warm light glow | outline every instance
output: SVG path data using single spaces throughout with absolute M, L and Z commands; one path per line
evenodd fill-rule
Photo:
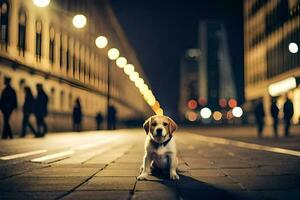
M 229 120 L 233 118 L 233 115 L 231 110 L 229 111 L 228 111 L 226 115 L 227 115 L 227 119 Z
M 204 108 L 202 108 L 200 112 L 201 117 L 205 119 L 211 118 L 210 117 L 212 113 L 210 109 L 206 107 Z
M 160 108 L 154 112 L 158 115 L 163 115 L 163 113 L 164 113 L 162 108 Z
M 234 108 L 233 108 L 232 112 L 233 116 L 238 118 L 242 116 L 243 115 L 243 111 L 241 107 L 236 107 Z
M 207 102 L 206 98 L 202 97 L 200 97 L 198 101 L 199 103 L 199 105 L 204 106 L 208 103 Z
M 134 68 L 135 69 L 133 65 L 131 64 L 127 64 L 124 68 L 124 70 L 125 74 L 129 75 L 134 72 Z
M 193 99 L 190 99 L 187 104 L 187 106 L 188 108 L 193 110 L 197 108 L 197 101 Z
M 213 116 L 214 120 L 218 121 L 221 120 L 222 116 L 222 113 L 218 111 L 215 111 L 213 114 Z
M 135 72 L 131 73 L 129 77 L 131 81 L 135 82 L 139 77 L 139 73 L 138 72 Z
M 152 105 L 151 106 L 153 110 L 158 110 L 160 107 L 160 105 L 158 101 L 154 101 L 156 102 Z
M 293 53 L 297 53 L 298 51 L 298 45 L 296 43 L 292 42 L 288 45 L 290 46 L 288 47 L 290 52 Z
M 51 0 L 33 0 L 33 2 L 36 6 L 41 7 L 45 7 L 49 5 L 50 1 Z
M 78 14 L 74 16 L 72 21 L 74 26 L 77 28 L 79 28 L 79 29 L 84 27 L 86 25 L 87 21 L 86 17 L 85 16 L 81 14 Z
M 285 79 L 281 81 L 271 84 L 268 89 L 270 95 L 273 96 L 278 96 L 280 94 L 285 93 L 290 90 L 294 88 L 296 88 L 297 85 L 295 77 L 291 77 L 286 79 Z
M 143 84 L 139 89 L 142 94 L 146 93 L 144 92 L 147 91 L 149 89 L 147 85 L 145 84 Z
M 120 68 L 121 68 L 125 67 L 127 63 L 127 59 L 124 57 L 119 57 L 116 61 L 117 66 Z
M 237 101 L 234 99 L 230 99 L 228 102 L 229 107 L 232 108 L 236 107 L 237 105 Z
M 227 102 L 225 98 L 223 98 L 219 100 L 219 105 L 221 108 L 225 108 L 227 106 Z
M 120 55 L 119 50 L 115 48 L 111 48 L 108 52 L 108 56 L 110 60 L 116 60 L 119 56 Z
M 107 46 L 108 42 L 107 38 L 103 36 L 100 36 L 96 38 L 95 43 L 98 48 L 105 48 Z
M 186 119 L 189 121 L 193 122 L 197 120 L 197 113 L 193 111 L 187 111 L 186 114 Z
M 144 84 L 144 80 L 142 78 L 138 78 L 135 82 L 135 86 L 138 88 L 141 88 Z

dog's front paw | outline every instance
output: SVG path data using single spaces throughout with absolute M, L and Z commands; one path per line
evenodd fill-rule
M 170 175 L 170 179 L 173 180 L 179 180 L 179 177 L 177 173 L 171 173 Z
M 143 180 L 147 179 L 148 175 L 149 174 L 143 173 L 141 174 L 137 177 L 137 180 Z

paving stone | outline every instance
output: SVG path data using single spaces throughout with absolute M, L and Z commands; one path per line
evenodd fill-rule
M 45 168 L 22 174 L 22 176 L 41 177 L 83 177 L 87 177 L 91 176 L 99 170 L 98 168 L 63 168 L 51 167 L 47 167 L 49 168 Z
M 132 170 L 130 169 L 105 169 L 101 171 L 96 174 L 95 176 L 111 176 L 109 177 L 114 176 L 128 176 L 135 177 L 139 175 L 140 174 L 139 171 L 141 170 L 137 169 Z
M 236 183 L 238 182 L 234 180 L 229 177 L 225 176 L 218 177 L 212 176 L 213 177 L 205 176 L 193 176 L 193 178 L 201 182 L 207 183 L 210 184 L 228 184 L 226 183 L 231 184 Z
M 104 169 L 125 169 L 123 170 L 128 169 L 140 169 L 141 165 L 141 163 L 123 163 L 115 162 L 110 164 Z
M 189 171 L 192 177 L 193 176 L 210 176 L 208 177 L 217 176 L 215 177 L 220 176 L 225 176 L 225 174 L 221 171 L 218 169 L 193 169 L 189 170 Z
M 78 185 L 86 179 L 83 177 L 67 177 L 69 178 L 63 177 L 23 177 L 19 176 L 21 177 L 15 177 L 8 179 L 0 181 L 0 190 L 1 192 L 6 191 L 66 191 L 70 190 Z
M 159 191 L 139 191 L 135 192 L 134 196 L 133 197 L 134 200 L 150 200 L 148 199 L 155 200 L 164 200 L 173 199 L 177 199 L 177 195 L 175 191 L 167 190 L 168 191 L 163 191 L 157 190 Z
M 171 184 L 165 184 L 165 182 L 163 181 L 138 181 L 135 188 L 136 191 L 155 191 L 159 190 L 161 191 L 174 190 L 174 188 L 169 185 Z
M 253 175 L 272 175 L 272 172 L 269 170 L 261 168 L 244 168 L 242 169 L 222 169 L 223 172 L 228 175 L 250 175 L 248 176 Z
M 89 180 L 89 181 L 78 188 L 77 190 L 132 190 L 134 187 L 136 180 L 136 178 L 134 177 L 93 177 L 93 178 Z
M 130 192 L 128 191 L 76 191 L 72 193 L 63 198 L 63 200 L 103 200 L 128 200 L 130 195 Z
M 41 199 L 46 200 L 55 199 L 61 195 L 65 193 L 63 192 L 0 192 L 0 199 L 5 200 L 16 200 L 20 199 L 41 200 Z

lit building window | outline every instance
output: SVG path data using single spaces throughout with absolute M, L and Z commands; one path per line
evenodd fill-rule
M 53 27 L 51 27 L 50 30 L 49 34 L 50 38 L 49 43 L 49 60 L 52 65 L 54 63 L 55 47 L 55 33 Z
M 27 19 L 26 15 L 24 11 L 20 11 L 19 16 L 18 34 L 18 43 L 19 55 L 25 56 L 24 55 L 26 47 L 25 45 L 26 39 L 26 23 Z
M 40 61 L 41 60 L 42 44 L 42 24 L 40 20 L 36 22 L 36 57 L 37 61 Z
M 0 23 L 1 28 L 0 33 L 1 45 L 2 43 L 1 48 L 4 46 L 5 48 L 5 50 L 7 50 L 8 38 L 8 3 L 4 1 L 0 3 L 0 19 L 1 25 Z

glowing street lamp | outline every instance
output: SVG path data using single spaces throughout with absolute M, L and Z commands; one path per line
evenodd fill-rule
M 210 117 L 212 113 L 210 109 L 206 107 L 205 107 L 201 109 L 200 114 L 202 118 L 206 119 L 210 118 Z
M 116 61 L 117 66 L 120 68 L 124 68 L 125 67 L 127 63 L 127 59 L 124 57 L 119 57 Z
M 110 60 L 116 60 L 119 56 L 120 55 L 119 50 L 115 48 L 111 48 L 108 52 L 108 56 Z
M 135 82 L 135 86 L 138 88 L 141 88 L 144 84 L 144 80 L 142 78 L 138 78 Z
M 87 20 L 85 16 L 81 14 L 78 14 L 74 16 L 72 21 L 74 26 L 75 27 L 79 29 L 83 28 L 86 24 L 87 22 Z
M 139 77 L 139 73 L 138 72 L 135 72 L 131 73 L 129 77 L 131 81 L 135 82 Z
M 45 7 L 49 5 L 50 1 L 51 0 L 33 0 L 33 2 L 36 6 L 41 7 Z
M 242 116 L 243 115 L 243 111 L 241 107 L 235 107 L 234 109 L 233 107 L 232 113 L 234 117 L 238 118 Z
M 104 36 L 98 36 L 95 41 L 96 46 L 99 48 L 105 48 L 107 46 L 108 42 L 107 38 Z
M 131 64 L 127 64 L 124 68 L 124 70 L 125 74 L 129 75 L 134 72 L 134 68 L 135 69 L 133 65 Z
M 298 45 L 296 43 L 292 42 L 288 45 L 290 46 L 288 47 L 290 52 L 293 53 L 293 54 L 298 52 Z

